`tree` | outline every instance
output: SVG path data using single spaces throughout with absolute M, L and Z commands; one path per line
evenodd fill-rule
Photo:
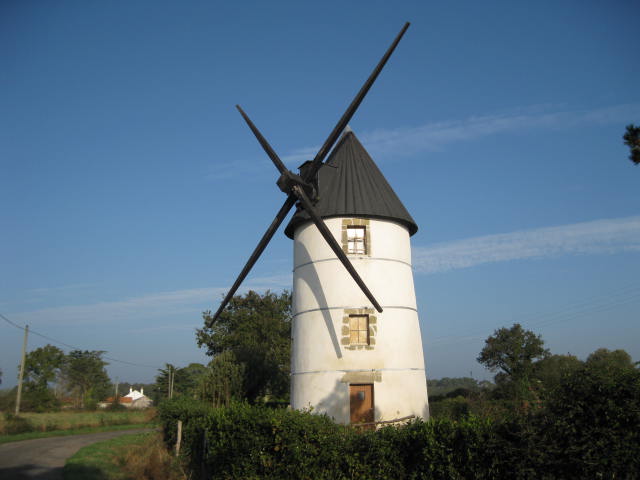
M 511 378 L 529 377 L 533 368 L 533 362 L 537 359 L 542 359 L 549 355 L 549 351 L 543 347 L 544 343 L 541 337 L 528 330 L 524 330 L 521 325 L 516 323 L 510 329 L 504 328 L 495 331 L 485 342 L 485 346 L 476 360 L 493 372 L 498 371 Z
M 203 376 L 207 374 L 207 367 L 199 363 L 190 363 L 187 367 L 181 368 L 177 368 L 171 364 L 165 364 L 165 368 L 159 370 L 159 374 L 156 377 L 155 390 L 159 395 L 160 398 L 168 398 L 171 390 L 171 395 L 183 395 L 196 396 L 200 380 Z M 172 387 L 169 381 L 173 381 Z
M 537 390 L 542 396 L 547 397 L 559 386 L 566 377 L 571 375 L 583 366 L 583 362 L 573 355 L 554 355 L 556 354 L 545 357 L 534 363 L 533 368 L 532 376 L 535 381 L 535 386 Z
M 57 347 L 47 344 L 46 346 L 38 348 L 26 354 L 25 359 L 24 384 L 24 395 L 23 399 L 25 408 L 40 411 L 46 411 L 58 407 L 59 403 L 54 394 L 51 390 L 49 384 L 57 380 L 60 370 L 64 363 L 65 359 L 65 355 L 63 351 Z
M 458 377 L 452 378 L 448 377 L 444 377 L 440 379 L 428 379 L 427 382 L 429 396 L 433 397 L 447 394 L 457 389 L 476 390 L 480 388 L 477 381 L 470 377 Z
M 546 466 L 556 473 L 557 478 L 638 478 L 640 462 L 640 371 L 634 365 L 629 355 L 622 350 L 610 351 L 606 349 L 599 349 L 590 355 L 583 365 L 563 378 L 559 386 L 551 395 L 539 420 L 545 422 L 539 430 L 543 435 L 540 444 L 550 454 L 546 458 Z
M 105 368 L 107 364 L 102 358 L 104 351 L 90 351 L 74 350 L 69 353 L 66 358 L 62 370 L 62 375 L 68 388 L 75 397 L 77 406 L 81 408 L 91 407 L 91 403 L 96 403 L 110 393 L 111 384 Z
M 57 347 L 47 344 L 46 346 L 38 348 L 26 354 L 25 361 L 25 367 L 24 380 L 40 386 L 45 387 L 51 382 L 55 381 L 63 364 L 65 359 L 65 355 L 63 351 Z
M 210 363 L 206 373 L 200 380 L 198 387 L 198 397 L 202 400 L 210 402 L 215 406 L 228 406 L 233 399 L 238 400 L 242 398 L 243 394 L 244 365 L 239 363 L 232 351 L 225 351 L 215 356 Z
M 498 372 L 495 377 L 497 387 L 492 393 L 495 397 L 504 399 L 508 403 L 513 402 L 517 408 L 527 410 L 532 401 L 538 401 L 538 395 L 531 385 L 531 380 L 534 369 L 534 362 L 549 356 L 549 351 L 543 347 L 544 343 L 541 337 L 528 330 L 524 330 L 520 324 L 514 324 L 510 329 L 502 328 L 494 332 L 485 342 L 485 346 L 476 360 L 493 372 Z
M 190 363 L 188 366 L 178 370 L 176 377 L 179 381 L 180 387 L 186 395 L 195 396 L 201 379 L 208 373 L 207 367 L 199 363 Z
M 605 348 L 600 348 L 589 355 L 586 361 L 587 366 L 594 371 L 599 371 L 606 374 L 609 371 L 616 369 L 632 369 L 636 367 L 630 355 L 625 351 L 620 349 L 613 351 L 611 351 Z
M 174 365 L 166 363 L 164 369 L 159 369 L 159 374 L 155 378 L 155 386 L 154 390 L 156 394 L 158 394 L 160 398 L 169 398 L 171 394 L 172 387 L 171 386 L 172 376 L 175 376 L 176 368 Z
M 626 125 L 626 132 L 623 136 L 624 143 L 628 146 L 630 150 L 630 154 L 629 159 L 636 165 L 640 163 L 640 127 L 636 127 L 634 124 Z
M 207 322 L 212 319 L 211 312 L 204 312 L 205 327 L 196 331 L 198 347 L 206 347 L 208 355 L 214 358 L 225 352 L 232 352 L 236 362 L 244 366 L 243 381 L 243 396 L 253 402 L 268 396 L 280 399 L 287 399 L 289 390 L 291 317 L 291 295 L 287 290 L 278 295 L 269 291 L 262 295 L 250 290 L 246 295 L 234 296 L 225 309 L 210 327 L 206 327 Z

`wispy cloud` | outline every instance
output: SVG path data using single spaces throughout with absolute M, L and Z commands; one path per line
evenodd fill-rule
M 427 274 L 472 267 L 477 265 L 522 259 L 556 257 L 561 255 L 608 254 L 629 251 L 640 252 L 640 215 L 616 219 L 609 219 L 559 226 L 477 237 L 422 247 L 414 247 L 413 252 L 413 264 L 416 272 Z
M 320 148 L 319 144 L 318 146 L 306 147 L 295 149 L 290 152 L 282 157 L 282 161 L 286 164 L 291 168 L 296 167 L 305 161 L 313 159 Z
M 89 288 L 94 288 L 97 284 L 95 283 L 91 283 L 87 284 L 73 284 L 65 285 L 54 287 L 46 287 L 29 289 L 28 292 L 33 294 L 40 295 L 50 294 L 52 293 L 69 292 L 67 291 L 75 292 Z
M 203 177 L 209 181 L 220 181 L 239 176 L 247 178 L 259 178 L 270 170 L 271 170 L 276 177 L 277 171 L 273 167 L 266 154 L 263 159 L 244 159 L 240 161 L 216 162 L 210 165 L 207 172 Z
M 527 107 L 504 113 L 472 116 L 462 119 L 457 119 L 392 129 L 380 129 L 369 132 L 358 132 L 358 137 L 375 159 L 388 157 L 409 156 L 425 151 L 439 150 L 452 143 L 466 142 L 494 135 L 521 131 L 566 129 L 589 125 L 603 125 L 618 122 L 629 122 L 640 115 L 640 104 L 634 103 L 589 110 L 572 110 L 544 105 Z M 288 164 L 297 164 L 312 157 L 320 146 L 295 149 L 282 158 Z
M 640 215 L 623 218 L 602 220 L 478 237 L 413 248 L 413 263 L 416 273 L 428 274 L 466 268 L 484 264 L 523 259 L 556 257 L 561 255 L 606 254 L 628 251 L 640 252 Z M 121 300 L 100 302 L 83 305 L 71 305 L 47 308 L 12 314 L 12 319 L 21 323 L 54 323 L 58 325 L 91 324 L 101 322 L 129 321 L 134 323 L 145 319 L 172 316 L 176 317 L 177 324 L 154 327 L 163 329 L 182 328 L 186 325 L 180 322 L 181 317 L 190 319 L 204 309 L 215 307 L 228 287 L 204 287 L 148 294 Z M 291 272 L 267 277 L 254 277 L 239 290 L 240 294 L 251 289 L 259 290 L 291 288 Z M 148 325 L 139 325 L 142 329 Z
M 114 301 L 108 301 L 82 305 L 71 305 L 47 308 L 12 314 L 12 318 L 18 322 L 25 323 L 54 323 L 58 325 L 65 325 L 103 323 L 122 321 L 136 321 L 160 317 L 175 316 L 178 323 L 184 317 L 191 319 L 193 313 L 198 313 L 205 309 L 215 306 L 229 287 L 204 287 L 155 293 Z M 239 290 L 239 294 L 251 289 L 262 291 L 269 289 L 291 288 L 291 273 L 265 277 L 255 277 Z

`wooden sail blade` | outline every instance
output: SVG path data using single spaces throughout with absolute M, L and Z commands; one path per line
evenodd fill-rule
M 314 158 L 311 165 L 306 174 L 304 180 L 309 181 L 314 177 L 325 158 L 354 114 L 397 46 L 406 31 L 411 24 L 407 21 L 401 30 L 383 56 L 342 116 Z
M 287 169 L 281 160 L 267 141 L 255 125 L 248 116 L 238 104 L 236 107 L 254 134 L 264 150 L 272 161 L 281 174 L 285 174 L 287 171 Z
M 274 219 L 261 239 L 234 283 L 222 301 L 218 309 L 212 318 L 205 324 L 209 329 L 226 306 L 261 255 L 280 225 L 296 202 L 296 196 L 289 195 Z

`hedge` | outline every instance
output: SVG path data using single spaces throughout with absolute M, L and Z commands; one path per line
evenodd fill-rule
M 184 397 L 162 403 L 159 410 L 167 446 L 175 446 L 177 420 L 183 420 L 182 457 L 191 470 L 192 478 L 231 479 L 558 479 L 584 478 L 640 479 L 640 376 L 635 372 L 608 380 L 592 378 L 585 372 L 566 384 L 547 408 L 535 414 L 496 421 L 471 417 L 460 421 L 446 420 L 414 421 L 402 427 L 389 426 L 373 431 L 361 431 L 336 424 L 326 416 L 297 411 L 239 404 L 224 408 L 213 408 Z

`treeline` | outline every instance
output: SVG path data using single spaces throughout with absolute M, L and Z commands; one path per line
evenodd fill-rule
M 444 377 L 440 379 L 428 379 L 427 382 L 429 398 L 432 399 L 437 399 L 448 395 L 455 391 L 469 390 L 490 389 L 494 386 L 492 383 L 485 380 L 479 381 L 469 377 Z
M 20 407 L 20 412 L 43 412 L 56 411 L 63 407 L 86 410 L 95 410 L 99 402 L 111 397 L 127 395 L 129 388 L 145 388 L 149 397 L 158 397 L 154 392 L 155 384 L 144 385 L 139 383 L 133 384 L 125 382 L 114 384 L 109 377 L 106 370 L 107 362 L 103 359 L 105 351 L 73 350 L 67 353 L 55 346 L 49 344 L 26 353 L 22 393 Z M 17 396 L 17 387 L 0 392 L 0 411 L 14 412 Z
M 58 409 L 65 402 L 76 408 L 91 409 L 111 391 L 112 385 L 105 368 L 107 364 L 102 357 L 105 352 L 101 351 L 73 350 L 66 354 L 60 349 L 52 345 L 47 345 L 26 353 L 21 404 L 21 411 L 49 411 Z M 0 396 L 0 409 L 10 411 L 15 407 L 17 387 Z
M 637 365 L 625 350 L 612 351 L 602 348 L 595 351 L 583 361 L 570 354 L 553 354 L 545 348 L 543 338 L 515 323 L 512 327 L 498 329 L 487 340 L 477 359 L 483 365 L 496 373 L 493 384 L 489 382 L 477 382 L 470 378 L 436 380 L 429 391 L 431 416 L 437 418 L 461 419 L 471 414 L 482 417 L 503 418 L 529 414 L 543 410 L 547 403 L 553 400 L 557 401 L 561 387 L 584 375 L 606 382 L 618 371 L 638 372 Z

